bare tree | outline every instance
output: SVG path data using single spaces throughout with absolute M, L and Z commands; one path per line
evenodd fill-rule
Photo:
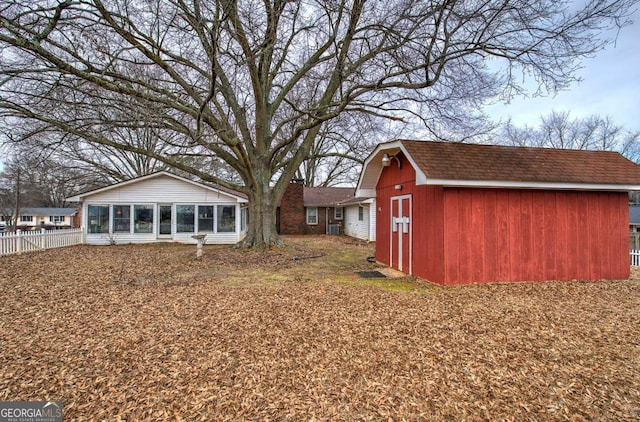
M 617 151 L 633 161 L 640 163 L 640 132 L 627 131 L 621 126 L 614 123 L 611 118 L 594 115 L 583 118 L 572 118 L 569 112 L 561 112 L 553 111 L 549 115 L 541 116 L 539 126 L 535 128 L 529 126 L 519 127 L 508 120 L 503 126 L 499 136 L 495 141 L 502 144 L 512 145 L 588 150 Z
M 104 186 L 108 181 L 103 177 L 95 178 L 93 173 L 87 172 L 85 168 L 75 166 L 69 162 L 60 162 L 43 150 L 25 148 L 23 143 L 19 149 L 6 150 L 9 158 L 5 160 L 3 169 L 0 173 L 0 214 L 7 217 L 14 221 L 24 207 L 63 207 L 68 206 L 66 198 L 78 192 Z
M 434 133 L 452 133 L 459 127 L 470 128 L 483 100 L 498 95 L 518 93 L 521 72 L 532 75 L 551 92 L 568 86 L 582 56 L 593 54 L 607 42 L 595 35 L 614 25 L 625 25 L 627 12 L 636 0 L 593 0 L 577 10 L 572 2 L 552 0 L 449 1 L 367 0 L 236 1 L 232 0 L 46 0 L 35 2 L 0 0 L 0 117 L 7 123 L 28 120 L 91 143 L 140 154 L 202 179 L 245 192 L 249 196 L 251 216 L 246 245 L 271 245 L 279 242 L 274 225 L 276 204 L 301 164 L 324 149 L 314 150 L 324 124 L 346 113 L 361 113 L 383 118 L 423 120 Z M 174 133 L 176 143 L 171 151 L 159 151 L 113 138 L 112 131 L 119 128 L 153 127 Z M 237 174 L 236 182 L 211 172 L 211 166 L 194 165 L 193 157 L 221 160 Z
M 295 177 L 305 179 L 307 186 L 326 186 L 346 185 L 355 186 L 362 164 L 370 152 L 380 141 L 390 139 L 383 136 L 392 136 L 388 128 L 382 126 L 380 120 L 368 115 L 359 113 L 355 114 L 343 113 L 340 117 L 324 123 L 309 154 L 309 158 L 302 163 Z

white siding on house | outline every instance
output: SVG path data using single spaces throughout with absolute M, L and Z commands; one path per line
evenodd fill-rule
M 18 217 L 17 228 L 30 227 L 35 227 L 39 229 L 43 222 L 45 226 L 72 226 L 72 216 L 61 216 L 63 219 L 63 221 L 54 222 L 50 220 L 51 215 L 44 215 L 24 213 L 20 215 L 30 215 L 32 218 L 32 220 L 26 222 L 20 221 L 20 217 Z
M 377 209 L 376 200 L 372 198 L 372 202 L 369 207 L 369 241 L 376 242 L 376 233 L 377 213 Z
M 156 177 L 143 179 L 138 182 L 131 183 L 99 191 L 94 194 L 90 193 L 83 197 L 82 212 L 82 226 L 86 232 L 86 244 L 105 244 L 148 243 L 162 241 L 175 241 L 183 243 L 197 243 L 192 237 L 195 233 L 176 233 L 176 205 L 213 206 L 222 205 L 233 206 L 235 210 L 235 231 L 217 233 L 217 219 L 214 223 L 214 232 L 208 232 L 204 243 L 211 244 L 232 244 L 244 239 L 247 229 L 241 230 L 242 206 L 237 197 L 163 174 Z M 114 205 L 150 205 L 153 209 L 153 224 L 151 233 L 113 233 Z M 109 205 L 109 233 L 89 233 L 88 210 L 91 205 Z M 159 205 L 170 205 L 172 210 L 171 235 L 159 235 Z M 130 217 L 130 223 L 133 230 L 134 224 L 134 217 L 133 212 Z M 194 218 L 197 226 L 197 213 Z
M 365 203 L 357 204 L 351 204 L 345 207 L 345 214 L 344 233 L 349 236 L 364 240 L 375 241 L 375 201 L 373 204 L 370 200 Z M 359 207 L 363 206 L 363 219 L 359 221 Z
M 104 204 L 113 203 L 135 203 L 140 204 L 162 202 L 162 200 L 168 203 L 235 203 L 237 198 L 218 192 L 170 177 L 161 175 L 155 178 L 149 179 L 119 187 L 115 186 L 114 188 L 107 191 L 97 193 L 86 198 L 84 202 L 100 203 Z

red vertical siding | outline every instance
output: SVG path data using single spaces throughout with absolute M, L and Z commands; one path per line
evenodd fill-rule
M 498 240 L 499 234 L 499 225 L 482 224 L 482 222 L 477 222 L 483 229 L 483 236 L 482 234 L 484 253 L 483 269 L 481 279 L 499 279 L 498 275 L 499 269 L 497 264 L 499 260 Z M 497 217 L 497 199 L 496 190 L 490 190 L 485 192 L 485 196 L 483 202 L 484 207 L 483 212 L 485 216 L 492 215 Z
M 445 271 L 444 231 L 443 188 L 439 186 L 415 186 L 413 192 L 413 265 L 413 274 L 433 282 L 443 284 Z
M 411 194 L 412 274 L 439 284 L 454 284 L 499 281 L 565 280 L 578 279 L 591 280 L 629 278 L 628 249 L 628 218 L 627 195 L 623 192 L 550 191 L 509 189 L 447 188 L 440 186 L 415 186 L 415 171 L 401 155 L 402 167 L 398 168 L 395 160 L 382 173 L 377 186 L 377 226 L 376 259 L 390 266 L 391 218 L 391 197 Z M 403 185 L 401 190 L 396 189 L 395 185 Z M 408 257 L 408 252 L 404 249 L 403 256 Z
M 590 229 L 589 232 L 589 236 L 586 240 L 587 244 L 594 245 L 600 244 L 600 224 L 598 216 L 599 214 L 599 203 L 598 199 L 595 195 L 591 195 L 586 198 L 587 214 L 586 220 L 584 220 L 583 225 L 588 225 Z M 588 252 L 588 258 L 589 278 L 594 279 L 598 278 L 598 275 L 602 266 L 601 265 L 600 253 L 598 248 L 587 248 Z
M 533 193 L 530 191 L 523 191 L 520 200 L 520 212 L 521 216 L 520 225 L 520 247 L 522 263 L 522 273 L 524 277 L 530 280 L 534 277 L 536 271 L 535 266 L 535 261 L 536 251 L 534 243 L 533 204 Z
M 391 197 L 412 194 L 412 220 L 410 226 L 412 241 L 412 273 L 417 276 L 433 282 L 443 284 L 445 279 L 444 223 L 444 194 L 442 186 L 415 186 L 415 170 L 400 153 L 399 158 L 403 165 L 399 169 L 394 159 L 391 165 L 383 170 L 377 185 L 376 206 L 378 208 L 376 224 L 376 259 L 390 266 L 391 216 Z M 397 184 L 403 185 L 401 190 L 394 189 Z
M 497 266 L 496 276 L 495 280 L 506 280 L 510 278 L 510 268 L 509 264 L 511 255 L 509 239 L 509 235 L 511 228 L 509 224 L 508 191 L 502 190 L 496 190 L 496 196 L 497 202 L 496 206 L 497 210 L 495 224 L 486 224 L 490 227 L 495 227 L 498 255 L 498 261 L 489 264 Z M 489 214 L 486 218 L 490 218 Z
M 509 244 L 510 253 L 508 261 L 509 265 L 509 280 L 513 279 L 517 276 L 516 271 L 521 271 L 523 267 L 517 268 L 510 264 L 513 262 L 518 262 L 522 254 L 522 236 L 516 236 L 516 233 L 521 232 L 522 228 L 521 221 L 520 198 L 519 191 L 508 191 L 508 201 L 507 208 L 508 212 L 509 230 L 505 234 L 507 237 L 507 241 Z M 485 218 L 485 224 L 488 223 L 487 218 Z
M 548 278 L 552 280 L 558 278 L 557 261 L 558 255 L 556 239 L 557 230 L 556 219 L 556 196 L 553 191 L 542 192 L 542 198 L 538 199 L 540 202 L 543 209 L 544 219 L 543 234 L 544 232 L 544 241 L 540 246 L 545 252 L 540 254 L 545 262 L 544 273 L 548 275 Z
M 566 192 L 561 191 L 555 193 L 556 198 L 555 205 L 556 214 L 555 219 L 555 223 L 557 227 L 555 240 L 556 248 L 556 274 L 555 279 L 562 280 L 567 279 L 568 275 L 567 255 L 568 245 L 567 232 L 568 228 L 567 223 L 567 209 Z
M 588 221 L 589 212 L 588 201 L 586 198 L 579 198 L 579 203 L 577 211 L 576 224 L 576 238 L 578 243 L 581 244 L 586 242 L 590 242 L 592 226 L 589 224 L 584 224 L 584 222 Z M 577 247 L 577 257 L 576 261 L 584 266 L 580 270 L 584 275 L 585 273 L 587 279 L 594 279 L 594 268 L 591 268 L 592 264 L 590 261 L 590 252 L 589 248 Z
M 536 200 L 532 192 L 531 191 L 532 213 L 532 237 L 531 248 L 534 252 L 531 258 L 531 265 L 533 269 L 531 273 L 531 279 L 534 279 L 535 274 L 538 270 L 546 274 L 546 260 L 544 254 L 537 253 L 541 246 L 546 244 L 545 231 L 546 222 L 545 219 L 545 205 L 544 201 Z
M 376 259 L 381 262 L 390 265 L 390 249 L 389 247 L 391 239 L 391 197 L 412 193 L 415 186 L 415 171 L 408 161 L 400 154 L 398 157 L 402 164 L 399 169 L 395 158 L 389 167 L 384 168 L 378 181 L 376 192 L 376 206 L 379 210 L 376 217 Z M 402 185 L 402 189 L 398 190 L 394 189 L 396 185 Z M 413 223 L 410 228 L 413 230 Z
M 568 217 L 567 224 L 567 257 L 575 257 L 572 259 L 567 259 L 567 278 L 569 279 L 574 278 L 574 275 L 581 273 L 579 256 L 580 242 L 578 235 L 580 228 L 578 217 L 580 205 L 578 192 L 567 192 L 567 213 Z
M 628 213 L 625 193 L 519 190 L 503 190 L 460 188 L 444 188 L 444 221 L 445 284 L 498 281 L 559 280 L 585 279 L 589 280 L 627 278 L 629 272 L 626 236 Z
M 448 278 L 459 279 L 463 278 L 459 272 L 460 268 L 459 263 L 462 259 L 459 255 L 460 249 L 459 245 L 453 240 L 461 234 L 457 232 L 461 229 L 460 228 L 457 217 L 457 213 L 445 212 L 444 217 L 444 227 L 445 238 L 444 245 L 445 267 L 445 283 Z M 447 190 L 446 195 L 446 208 L 456 209 L 460 208 L 458 192 L 454 190 Z
M 612 262 L 618 263 L 615 268 L 615 274 L 613 278 L 619 278 L 626 279 L 630 277 L 630 262 L 627 254 L 629 249 L 629 235 L 628 228 L 625 226 L 624 230 L 620 229 L 616 231 L 617 227 L 613 227 L 613 232 L 617 233 L 618 241 L 615 251 L 624 251 L 626 257 L 625 261 L 616 259 L 615 252 L 612 251 L 613 257 Z M 617 212 L 612 220 L 615 221 L 622 221 L 626 222 L 630 221 L 628 202 L 628 197 L 625 195 L 617 195 Z

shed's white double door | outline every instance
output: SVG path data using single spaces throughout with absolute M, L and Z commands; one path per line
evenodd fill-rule
M 391 197 L 391 216 L 390 257 L 391 267 L 406 273 L 412 274 L 412 265 L 411 258 L 412 252 L 411 243 L 412 237 L 411 222 L 412 200 L 411 194 Z

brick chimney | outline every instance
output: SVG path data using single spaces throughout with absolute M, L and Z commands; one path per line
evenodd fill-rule
M 304 206 L 304 179 L 292 179 L 287 188 L 281 200 L 280 207 L 280 234 L 305 234 L 306 218 Z

